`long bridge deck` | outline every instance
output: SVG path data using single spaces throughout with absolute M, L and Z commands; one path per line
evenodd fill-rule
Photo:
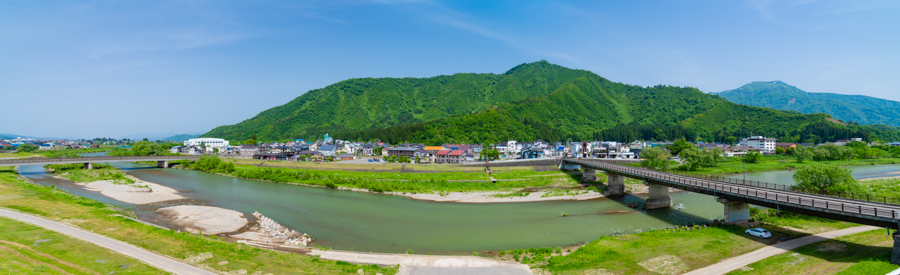
M 181 156 L 111 156 L 91 157 L 69 158 L 40 158 L 14 159 L 0 160 L 0 166 L 36 165 L 57 164 L 82 163 L 124 162 L 145 161 L 159 161 L 186 160 L 195 160 L 199 159 L 200 155 L 185 155 Z
M 900 216 L 900 205 L 874 201 L 869 201 L 806 193 L 789 190 L 779 189 L 775 186 L 758 184 L 757 186 L 719 180 L 687 176 L 646 169 L 615 164 L 607 161 L 586 159 L 563 159 L 564 164 L 573 164 L 614 174 L 643 180 L 649 184 L 656 184 L 688 191 L 710 195 L 736 202 L 741 202 L 808 215 L 863 224 L 897 229 L 900 225 L 897 220 Z

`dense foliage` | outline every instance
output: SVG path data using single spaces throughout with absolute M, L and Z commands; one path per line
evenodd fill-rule
M 655 147 L 649 149 L 643 150 L 640 155 L 643 159 L 641 162 L 641 166 L 647 168 L 660 170 L 666 168 L 670 157 L 670 153 L 662 148 Z
M 114 156 L 154 156 L 173 155 L 166 150 L 173 146 L 182 145 L 178 143 L 166 143 L 162 144 L 146 141 L 141 141 L 133 144 L 130 150 L 122 148 L 117 148 L 112 151 L 107 155 Z
M 235 167 L 233 162 L 228 162 L 221 159 L 214 155 L 202 155 L 196 162 L 189 164 L 189 168 L 192 169 L 212 173 L 230 173 L 235 171 Z
M 797 183 L 794 188 L 804 192 L 817 193 L 832 193 L 836 192 L 847 193 L 863 193 L 863 190 L 851 173 L 849 169 L 832 164 L 818 164 L 807 166 L 800 169 L 792 176 Z
M 422 79 L 352 79 L 309 92 L 285 105 L 273 108 L 239 124 L 219 127 L 203 135 L 242 140 L 256 133 L 259 141 L 292 140 L 296 138 L 314 139 L 331 132 L 335 138 L 351 140 L 382 140 L 390 143 L 419 142 L 430 144 L 455 143 L 481 143 L 491 141 L 542 139 L 548 141 L 585 140 L 613 140 L 627 142 L 639 139 L 652 140 L 671 140 L 680 139 L 726 142 L 729 137 L 742 137 L 754 134 L 775 137 L 782 141 L 805 142 L 819 142 L 860 137 L 866 139 L 900 140 L 900 133 L 897 129 L 852 125 L 840 125 L 829 121 L 826 114 L 804 114 L 736 104 L 717 96 L 706 94 L 694 88 L 666 86 L 642 87 L 612 82 L 588 71 L 568 69 L 542 61 L 518 66 L 503 74 L 460 74 Z
M 26 143 L 25 143 L 18 146 L 17 149 L 18 152 L 32 152 L 38 149 L 38 146 L 32 144 Z
M 730 101 L 741 104 L 784 110 L 789 110 L 807 114 L 818 113 L 827 113 L 838 119 L 851 123 L 868 124 L 884 124 L 896 127 L 900 126 L 900 102 L 859 95 L 849 95 L 822 93 L 809 93 L 779 81 L 770 82 L 754 82 L 733 90 L 726 91 L 716 94 Z

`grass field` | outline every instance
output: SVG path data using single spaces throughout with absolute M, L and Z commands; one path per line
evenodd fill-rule
M 875 230 L 841 237 L 835 239 L 804 246 L 754 263 L 728 274 L 738 275 L 749 274 L 885 274 L 897 268 L 897 266 L 890 263 L 893 241 L 891 237 L 886 235 L 886 230 Z
M 795 159 L 789 156 L 771 155 L 762 156 L 760 163 L 747 163 L 746 168 L 746 172 L 755 172 L 797 169 L 806 166 L 822 163 L 826 163 L 835 164 L 839 166 L 860 166 L 890 164 L 900 164 L 900 158 L 852 159 L 854 160 L 824 161 L 809 161 L 802 163 L 795 162 Z M 740 158 L 735 157 L 731 157 L 713 167 L 705 167 L 701 170 L 692 172 L 707 175 L 722 175 L 739 174 L 743 172 L 743 166 Z
M 0 206 L 52 219 L 78 221 L 74 226 L 126 242 L 160 254 L 185 261 L 198 266 L 205 265 L 219 273 L 250 274 L 259 273 L 286 274 L 356 274 L 360 268 L 367 274 L 393 274 L 397 272 L 396 267 L 383 267 L 324 260 L 313 257 L 296 254 L 267 250 L 221 240 L 214 236 L 202 236 L 162 229 L 136 222 L 119 215 L 131 213 L 125 209 L 120 209 L 92 200 L 76 196 L 54 188 L 25 183 L 16 173 L 5 171 L 0 172 Z M 73 245 L 68 253 L 78 253 L 79 247 Z
M 402 168 L 406 171 L 432 171 L 455 172 L 461 172 L 484 173 L 484 167 L 468 167 L 457 165 L 423 164 L 406 164 L 404 169 L 404 164 L 390 163 L 352 163 L 352 164 L 337 162 L 304 162 L 282 161 L 265 161 L 265 166 L 272 166 L 292 168 L 311 169 L 354 169 L 377 170 L 393 170 L 399 172 Z M 492 173 L 502 173 L 510 171 L 531 171 L 533 167 L 492 167 Z M 263 163 L 263 160 L 247 159 L 232 159 L 236 165 L 257 165 Z
M 112 274 L 111 272 L 118 274 L 169 274 L 129 257 L 81 240 L 76 239 L 35 226 L 9 219 L 0 218 L 0 261 L 0 271 L 12 274 Z M 76 220 L 67 220 L 66 222 L 80 222 Z

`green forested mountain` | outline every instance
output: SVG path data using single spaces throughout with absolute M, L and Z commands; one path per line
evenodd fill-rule
M 480 142 L 512 139 L 527 141 L 538 139 L 553 141 L 592 139 L 627 141 L 638 139 L 673 139 L 683 137 L 721 142 L 728 136 L 747 136 L 751 133 L 778 137 L 783 140 L 817 142 L 839 138 L 855 137 L 891 139 L 898 138 L 896 129 L 878 129 L 866 126 L 840 125 L 827 121 L 827 114 L 804 114 L 736 104 L 713 95 L 705 94 L 694 88 L 665 86 L 643 87 L 612 82 L 588 71 L 569 69 L 541 61 L 520 65 L 503 74 L 461 74 L 420 79 L 352 79 L 306 93 L 285 105 L 273 108 L 239 124 L 219 127 L 204 135 L 242 141 L 255 133 L 259 140 L 289 140 L 297 138 L 315 139 L 325 133 L 332 133 L 335 138 L 358 140 L 379 139 L 394 143 L 408 141 L 435 144 L 446 142 Z
M 520 65 L 503 74 L 457 74 L 449 76 L 444 75 L 428 78 L 366 78 L 345 80 L 321 89 L 312 90 L 283 105 L 266 110 L 254 117 L 237 124 L 218 127 L 203 135 L 243 141 L 255 133 L 260 140 L 286 140 L 298 138 L 308 139 L 343 130 L 359 130 L 417 123 L 479 111 L 494 104 L 517 101 L 532 96 L 548 94 L 567 84 L 573 79 L 593 74 L 587 71 L 567 69 L 544 62 Z
M 859 95 L 848 95 L 825 93 L 809 93 L 780 81 L 772 81 L 770 82 L 752 82 L 737 89 L 721 92 L 716 94 L 728 100 L 736 103 L 782 110 L 790 110 L 808 114 L 817 113 L 826 113 L 831 115 L 835 118 L 849 123 L 868 124 L 883 124 L 896 127 L 900 126 L 900 102 Z
M 162 139 L 160 140 L 169 141 L 173 141 L 177 142 L 182 141 L 186 141 L 190 139 L 198 137 L 200 135 L 184 134 L 180 134 L 178 135 L 170 136 Z

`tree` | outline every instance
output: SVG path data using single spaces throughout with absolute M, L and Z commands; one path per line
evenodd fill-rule
M 246 140 L 243 143 L 243 145 L 256 145 L 257 143 L 257 141 L 255 139 L 251 138 Z
M 702 165 L 705 167 L 712 167 L 716 166 L 721 159 L 724 151 L 720 148 L 716 147 L 717 148 L 708 149 L 704 151 L 702 158 Z
M 749 151 L 744 157 L 746 163 L 759 163 L 761 160 L 761 156 L 762 154 L 756 151 Z
M 900 146 L 893 146 L 889 151 L 890 154 L 895 157 L 900 157 Z
M 775 153 L 781 155 L 785 154 L 786 150 L 784 148 L 780 147 L 776 147 L 775 149 Z
M 737 142 L 737 138 L 733 136 L 729 136 L 725 139 L 728 144 L 733 147 Z
M 32 152 L 38 149 L 38 148 L 39 147 L 29 143 L 25 143 L 18 146 L 17 149 L 18 152 Z
M 803 167 L 792 176 L 797 183 L 794 188 L 804 192 L 818 193 L 849 192 L 860 192 L 862 188 L 851 174 L 849 169 L 840 167 L 833 164 L 816 164 L 811 166 Z
M 686 149 L 688 148 L 692 148 L 694 147 L 691 143 L 687 142 L 685 138 L 684 138 L 677 140 L 670 146 L 672 154 L 675 155 L 680 155 L 681 151 Z
M 641 166 L 652 169 L 662 169 L 666 167 L 670 157 L 671 156 L 669 152 L 663 149 L 656 147 L 640 152 L 640 157 L 644 159 L 641 162 Z
M 830 157 L 830 151 L 824 148 L 815 148 L 817 149 L 813 149 L 814 159 L 818 161 L 825 161 L 829 159 Z
M 802 146 L 796 146 L 798 147 L 794 149 L 794 153 L 793 153 L 796 158 L 798 163 L 802 163 L 806 161 L 812 160 L 815 156 L 812 149 Z
M 679 155 L 686 163 L 684 164 L 688 170 L 694 171 L 699 170 L 702 168 L 703 157 L 704 153 L 698 149 L 694 147 L 690 147 L 681 151 Z

